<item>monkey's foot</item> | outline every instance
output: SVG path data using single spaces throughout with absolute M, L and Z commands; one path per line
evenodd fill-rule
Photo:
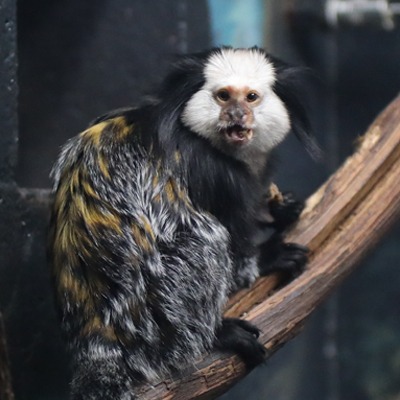
M 223 351 L 228 351 L 236 353 L 240 356 L 247 366 L 248 368 L 252 368 L 264 361 L 266 357 L 267 353 L 265 348 L 257 339 L 261 333 L 258 328 L 247 321 L 236 318 L 224 318 L 221 325 L 216 334 L 216 347 Z
M 273 225 L 275 229 L 281 232 L 293 224 L 298 220 L 300 215 L 303 210 L 305 205 L 304 201 L 297 200 L 291 192 L 287 192 L 283 194 L 281 199 L 277 200 L 273 199 L 269 201 L 269 206 L 270 212 L 274 220 Z
M 265 247 L 262 251 L 260 259 L 260 275 L 266 275 L 277 272 L 282 272 L 284 275 L 287 281 L 294 279 L 302 273 L 307 263 L 308 259 L 309 250 L 307 247 L 294 243 L 286 243 L 282 242 L 276 245 L 272 248 Z

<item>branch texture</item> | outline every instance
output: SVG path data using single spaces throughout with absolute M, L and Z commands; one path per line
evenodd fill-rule
M 226 316 L 241 316 L 258 326 L 262 331 L 260 339 L 271 354 L 298 333 L 306 318 L 346 276 L 378 241 L 397 219 L 400 207 L 400 96 L 381 113 L 366 133 L 358 142 L 358 149 L 328 181 L 310 198 L 298 224 L 287 236 L 286 240 L 308 246 L 311 250 L 311 258 L 306 271 L 297 279 L 280 290 L 276 291 L 280 276 L 273 276 L 259 279 L 250 290 L 240 292 L 233 297 L 227 306 Z M 238 357 L 213 353 L 198 362 L 192 371 L 185 371 L 178 377 L 158 383 L 154 386 L 143 386 L 139 397 L 144 400 L 169 399 L 211 399 L 224 392 L 248 372 Z

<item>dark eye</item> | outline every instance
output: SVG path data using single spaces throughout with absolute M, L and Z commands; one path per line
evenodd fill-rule
M 249 92 L 246 97 L 246 99 L 248 102 L 252 102 L 256 101 L 259 97 L 259 95 L 255 92 Z
M 216 94 L 217 99 L 224 102 L 228 101 L 230 99 L 230 95 L 228 91 L 229 90 L 223 89 L 221 90 L 219 90 Z

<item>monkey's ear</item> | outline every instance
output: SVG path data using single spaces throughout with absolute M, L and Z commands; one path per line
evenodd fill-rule
M 277 78 L 274 87 L 274 91 L 284 103 L 289 113 L 291 124 L 291 129 L 304 146 L 306 150 L 316 162 L 321 160 L 323 153 L 312 133 L 311 125 L 304 105 L 304 100 L 301 99 L 300 94 L 304 85 L 302 81 L 309 71 L 305 68 L 295 67 L 291 67 L 278 60 L 274 59 L 272 61 L 275 68 Z

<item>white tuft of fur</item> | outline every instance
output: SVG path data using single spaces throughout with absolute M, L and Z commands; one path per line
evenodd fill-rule
M 263 52 L 256 49 L 221 49 L 211 55 L 206 63 L 204 71 L 205 82 L 202 88 L 192 96 L 186 105 L 182 117 L 183 123 L 197 134 L 206 138 L 218 147 L 220 139 L 218 133 L 218 127 L 221 108 L 215 99 L 215 94 L 218 89 L 230 86 L 239 90 L 243 89 L 254 90 L 261 95 L 261 101 L 253 107 L 254 117 L 254 123 L 252 127 L 254 134 L 253 140 L 242 148 L 235 156 L 249 162 L 248 158 L 253 157 L 255 152 L 266 154 L 284 139 L 290 129 L 290 120 L 288 112 L 282 100 L 272 91 L 276 80 L 276 74 L 272 62 L 268 60 Z
M 230 86 L 239 87 L 249 87 L 256 90 L 262 90 L 266 88 L 271 88 L 275 81 L 275 73 L 273 65 L 268 61 L 263 53 L 256 49 L 221 49 L 221 51 L 212 54 L 207 63 L 205 69 L 205 75 L 206 81 L 205 88 L 212 91 L 216 90 L 220 87 Z

